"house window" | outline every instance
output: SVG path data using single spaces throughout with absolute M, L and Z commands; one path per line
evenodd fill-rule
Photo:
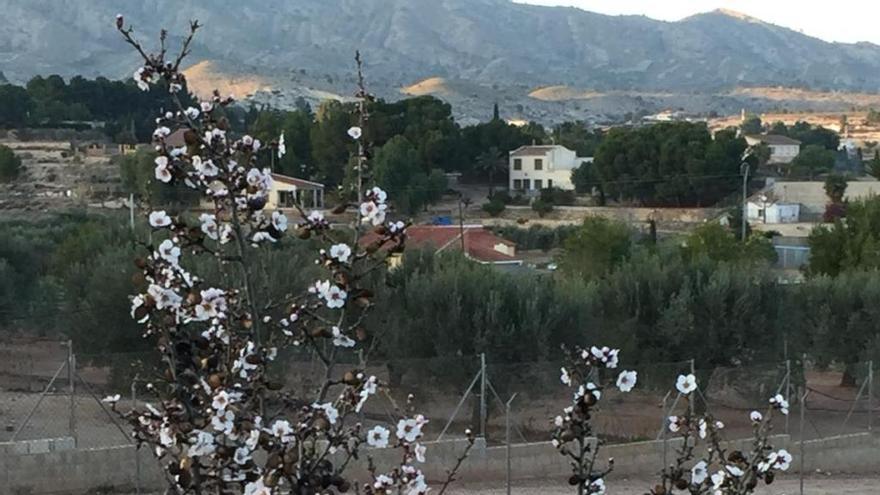
M 543 160 L 541 159 L 535 159 L 534 164 L 534 170 L 543 170 Z
M 522 188 L 522 181 L 519 179 L 514 179 L 513 182 L 513 189 L 516 190 L 521 190 Z
M 542 181 L 543 180 L 537 179 L 535 180 L 534 181 L 534 187 L 537 191 L 538 190 L 542 189 L 543 184 Z
M 518 158 L 515 158 L 513 161 L 513 169 L 516 170 L 521 170 L 522 168 L 522 159 Z
M 524 179 L 523 182 L 523 190 L 529 190 L 530 188 L 530 179 Z
M 552 179 L 548 179 L 548 186 L 547 184 L 548 189 L 552 189 L 553 187 L 553 181 Z
M 295 191 L 278 191 L 278 203 L 279 207 L 286 208 L 291 208 L 296 206 L 297 200 Z

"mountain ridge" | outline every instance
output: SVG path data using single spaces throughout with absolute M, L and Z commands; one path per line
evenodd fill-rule
M 403 89 L 430 78 L 461 82 L 461 86 L 478 88 L 469 94 L 449 91 L 459 104 L 493 104 L 479 101 L 487 87 L 504 106 L 534 105 L 527 94 L 543 86 L 579 88 L 572 95 L 624 92 L 699 94 L 727 93 L 739 87 L 781 86 L 820 90 L 876 92 L 880 89 L 880 46 L 868 43 L 831 43 L 734 12 L 716 10 L 669 23 L 642 16 L 610 16 L 567 7 L 545 7 L 500 0 L 297 0 L 213 0 L 209 5 L 193 0 L 145 0 L 123 4 L 122 12 L 148 47 L 161 27 L 169 29 L 172 45 L 179 40 L 190 19 L 198 19 L 206 26 L 195 39 L 190 65 L 206 62 L 232 80 L 259 79 L 264 100 L 283 104 L 294 98 L 326 93 L 348 95 L 353 84 L 353 52 L 358 48 L 365 55 L 368 80 L 380 96 L 399 98 Z M 129 77 L 138 61 L 112 27 L 120 4 L 112 0 L 71 0 L 61 3 L 51 0 L 0 0 L 9 22 L 0 25 L 0 68 L 10 81 L 21 82 L 36 74 Z M 578 102 L 595 102 L 596 98 L 573 98 Z

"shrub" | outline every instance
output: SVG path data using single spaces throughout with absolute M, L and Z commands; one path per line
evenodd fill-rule
M 500 215 L 506 208 L 505 203 L 497 199 L 492 199 L 492 200 L 482 205 L 482 209 L 492 217 L 496 217 Z
M 532 202 L 532 209 L 542 218 L 548 214 L 553 211 L 553 204 L 542 199 L 543 198 L 538 198 Z
M 8 182 L 18 177 L 21 171 L 21 159 L 13 153 L 13 151 L 8 147 L 0 144 L 0 182 Z

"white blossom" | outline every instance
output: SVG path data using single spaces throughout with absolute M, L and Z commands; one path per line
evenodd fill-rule
M 387 205 L 383 204 L 378 204 L 373 201 L 366 201 L 360 205 L 360 213 L 364 222 L 371 223 L 375 226 L 383 224 L 385 220 Z
M 347 263 L 351 255 L 351 248 L 347 244 L 343 243 L 339 243 L 331 246 L 329 251 L 330 257 L 336 259 L 340 263 Z
M 247 463 L 251 458 L 251 453 L 249 449 L 245 447 L 240 447 L 236 449 L 233 459 L 235 463 L 239 465 L 243 465 Z
M 785 397 L 780 394 L 778 394 L 770 399 L 770 403 L 773 407 L 777 409 L 784 415 L 788 415 L 789 411 L 789 404 Z
M 172 223 L 171 219 L 163 209 L 158 211 L 154 211 L 149 214 L 149 223 L 152 227 L 156 228 L 160 228 L 168 226 Z
M 744 473 L 739 467 L 732 465 L 727 465 L 726 468 L 727 470 L 732 476 L 737 477 L 741 477 L 745 474 Z
M 170 239 L 165 239 L 159 246 L 157 250 L 158 257 L 164 260 L 173 266 L 178 266 L 181 252 L 179 247 Z
M 149 91 L 150 87 L 146 80 L 145 81 L 144 72 L 145 72 L 143 67 L 140 67 L 134 72 L 133 77 L 139 89 L 144 92 Z
M 708 475 L 708 467 L 706 461 L 700 461 L 692 467 L 691 472 L 692 484 L 696 485 L 700 485 L 707 479 Z
M 194 120 L 198 118 L 200 114 L 200 113 L 199 109 L 192 107 L 188 107 L 184 112 L 184 113 L 189 119 Z
M 356 345 L 356 342 L 352 339 L 344 334 L 338 326 L 333 326 L 332 330 L 333 338 L 333 344 L 338 347 L 344 347 L 348 348 Z
M 285 141 L 284 134 L 283 131 L 280 135 L 278 143 L 277 154 L 279 161 L 286 153 L 286 146 Z
M 561 369 L 561 374 L 560 379 L 561 383 L 567 386 L 571 386 L 572 384 L 571 378 L 569 374 L 567 369 L 563 366 Z
M 726 472 L 721 470 L 711 475 L 711 480 L 713 484 L 713 489 L 717 490 L 722 486 L 726 478 Z
M 207 456 L 213 453 L 216 449 L 214 435 L 205 431 L 197 430 L 194 437 L 195 442 L 191 444 L 188 450 L 188 455 L 191 457 L 196 457 Z
M 606 491 L 605 481 L 601 478 L 597 478 L 589 483 L 587 487 L 589 493 L 593 495 L 604 495 Z
M 108 396 L 102 399 L 101 402 L 105 403 L 114 404 L 118 402 L 121 398 L 122 397 L 118 394 L 114 395 Z
M 317 404 L 318 403 L 311 405 L 314 409 L 322 411 L 330 424 L 332 425 L 336 423 L 340 414 L 333 404 L 328 402 L 329 403 Z
M 227 434 L 231 433 L 234 427 L 234 419 L 235 417 L 233 412 L 227 410 L 214 416 L 211 423 L 214 430 Z
M 166 183 L 170 182 L 172 177 L 171 171 L 169 170 L 168 163 L 168 158 L 165 156 L 158 156 L 155 160 L 156 165 L 154 171 L 155 178 L 160 181 Z
M 420 417 L 399 420 L 396 433 L 396 437 L 408 443 L 414 443 L 421 435 L 422 426 L 428 421 L 419 416 Z
M 618 376 L 616 384 L 618 388 L 621 392 L 630 392 L 634 387 L 637 381 L 637 371 L 622 371 Z
M 687 395 L 691 393 L 696 390 L 697 386 L 696 378 L 692 373 L 687 375 L 681 375 L 677 378 L 676 387 L 679 392 L 684 395 Z
M 355 140 L 359 140 L 362 135 L 362 130 L 360 127 L 354 126 L 350 128 L 349 128 L 347 132 L 350 137 Z
M 280 232 L 286 231 L 288 227 L 288 220 L 286 216 L 282 213 L 275 210 L 272 214 L 272 224 L 275 229 Z
M 271 432 L 274 436 L 278 438 L 284 443 L 290 442 L 293 438 L 293 431 L 291 427 L 289 422 L 285 420 L 276 420 L 273 424 L 271 428 Z
M 220 412 L 224 411 L 229 404 L 229 394 L 224 390 L 222 390 L 213 396 L 212 407 L 215 411 Z
M 757 411 L 752 411 L 750 414 L 750 420 L 755 423 L 760 423 L 763 419 L 763 417 L 761 413 Z
M 247 483 L 245 486 L 244 493 L 243 495 L 272 495 L 272 490 L 264 484 L 263 478 L 260 478 L 255 481 Z
M 376 448 L 387 448 L 389 441 L 390 431 L 382 426 L 376 426 L 367 433 L 367 442 L 369 446 Z

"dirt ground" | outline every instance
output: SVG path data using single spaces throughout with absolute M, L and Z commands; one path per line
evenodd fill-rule
M 875 495 L 880 493 L 880 472 L 875 476 L 844 476 L 840 475 L 828 476 L 821 475 L 808 477 L 804 482 L 804 495 Z M 548 484 L 544 481 L 535 480 L 526 482 L 515 482 L 512 487 L 511 494 L 520 495 L 569 495 L 576 493 L 571 487 L 561 484 Z M 643 495 L 651 485 L 651 479 L 623 479 L 608 482 L 606 494 L 611 495 Z M 770 486 L 761 486 L 754 495 L 794 495 L 800 493 L 800 481 L 794 474 L 778 480 Z M 447 492 L 458 495 L 502 495 L 507 493 L 505 484 L 502 482 L 489 485 L 463 485 L 455 486 Z

